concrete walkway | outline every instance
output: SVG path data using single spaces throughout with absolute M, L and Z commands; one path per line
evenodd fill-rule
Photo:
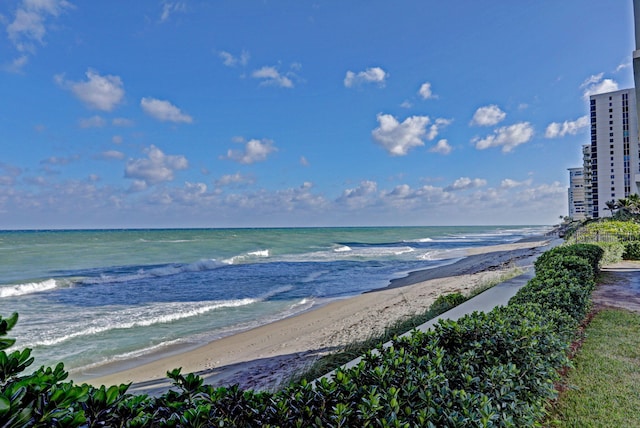
M 546 251 L 565 242 L 561 239 L 554 239 L 539 252 L 535 255 L 519 261 L 516 265 L 526 270 L 524 274 L 505 281 L 489 289 L 442 314 L 419 326 L 416 329 L 424 332 L 428 330 L 442 319 L 456 320 L 464 316 L 478 311 L 483 312 L 488 312 L 499 306 L 504 306 L 535 274 L 533 263 L 542 252 Z M 355 366 L 360 363 L 363 357 L 359 357 L 341 366 L 344 368 L 350 368 Z M 317 379 L 314 383 L 323 378 L 332 379 L 335 373 L 335 370 Z M 393 345 L 393 341 L 383 344 L 383 348 L 387 348 Z M 411 331 L 399 336 L 402 337 L 410 335 Z M 377 349 L 371 352 L 378 353 Z
M 593 303 L 596 308 L 604 308 L 608 307 L 625 309 L 640 313 L 640 261 L 622 261 L 618 263 L 605 266 L 601 269 L 601 282 L 594 292 L 592 296 Z
M 524 285 L 534 276 L 534 270 L 531 266 L 526 273 L 501 283 L 468 300 L 446 312 L 417 327 L 416 330 L 427 331 L 442 319 L 456 320 L 466 315 L 477 311 L 486 312 L 490 311 L 498 306 L 504 306 L 517 292 Z M 363 360 L 361 356 L 341 366 L 341 368 L 346 369 L 356 366 Z M 314 383 L 323 378 L 332 379 L 335 374 L 335 370 L 312 382 Z M 383 348 L 387 348 L 392 346 L 394 342 L 390 341 L 383 344 Z M 411 330 L 399 337 L 411 335 Z M 379 352 L 375 348 L 372 352 L 375 354 Z

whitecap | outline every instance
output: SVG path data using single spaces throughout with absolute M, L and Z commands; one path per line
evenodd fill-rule
M 162 324 L 166 324 L 202 315 L 215 310 L 247 306 L 292 290 L 293 286 L 283 286 L 264 293 L 258 297 L 220 301 L 190 302 L 183 302 L 131 308 L 112 312 L 94 318 L 83 324 L 84 329 L 74 325 L 68 326 L 67 332 L 60 332 L 59 337 L 50 337 L 50 331 L 45 332 L 47 339 L 35 339 L 25 347 L 44 346 L 53 346 L 77 338 L 97 335 L 115 330 L 125 330 Z
M 266 258 L 270 257 L 270 249 L 264 250 L 258 250 L 239 255 L 234 256 L 230 258 L 223 260 L 223 263 L 228 264 L 239 264 L 245 262 L 251 261 L 262 258 Z
M 92 336 L 114 330 L 126 330 L 139 327 L 148 327 L 153 325 L 169 323 L 201 315 L 217 309 L 246 306 L 256 302 L 256 299 L 246 298 L 205 304 L 205 305 L 185 303 L 173 304 L 168 307 L 164 305 L 153 308 L 145 307 L 143 313 L 134 309 L 112 313 L 108 316 L 101 317 L 89 322 L 89 327 L 78 331 L 74 331 L 54 338 L 35 340 L 31 343 L 24 346 L 28 347 L 57 345 L 75 338 Z M 123 319 L 133 319 L 136 321 L 117 322 Z
M 0 286 L 0 298 L 7 297 L 12 297 L 26 295 L 51 290 L 63 285 L 63 282 L 52 279 L 48 279 L 43 281 L 11 285 L 4 285 Z

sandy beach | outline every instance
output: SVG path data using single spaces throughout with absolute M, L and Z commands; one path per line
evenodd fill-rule
M 217 340 L 189 351 L 171 354 L 158 359 L 144 358 L 117 363 L 72 376 L 75 381 L 101 385 L 132 383 L 131 392 L 153 393 L 164 390 L 170 385 L 166 378 L 166 371 L 182 366 L 182 373 L 196 373 L 205 378 L 206 383 L 216 385 L 239 384 L 242 388 L 267 389 L 275 387 L 292 374 L 303 369 L 319 357 L 349 343 L 365 339 L 380 332 L 397 320 L 424 311 L 439 295 L 454 292 L 468 293 L 475 287 L 497 278 L 514 265 L 527 267 L 531 257 L 549 242 L 541 238 L 517 243 L 477 248 L 467 251 L 467 256 L 458 262 L 432 269 L 413 272 L 404 278 L 393 280 L 388 287 L 330 303 L 292 317 Z

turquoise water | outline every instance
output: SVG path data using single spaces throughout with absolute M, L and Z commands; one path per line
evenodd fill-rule
M 426 227 L 154 230 L 54 231 L 0 231 L 0 314 L 20 313 L 20 321 L 12 333 L 18 340 L 14 348 L 31 347 L 38 365 L 50 365 L 62 360 L 72 373 L 106 363 L 148 354 L 170 347 L 191 347 L 227 335 L 299 313 L 317 305 L 388 285 L 390 279 L 403 276 L 409 272 L 449 263 L 463 256 L 465 248 L 506 243 L 548 231 L 548 227 Z

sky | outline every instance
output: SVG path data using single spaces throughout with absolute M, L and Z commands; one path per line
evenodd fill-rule
M 424 0 L 202 0 L 156 1 L 3 0 L 0 4 L 0 229 L 211 227 L 398 226 L 421 225 L 505 225 L 554 224 L 567 213 L 568 168 L 582 166 L 581 145 L 588 143 L 588 95 L 632 87 L 633 16 L 631 0 L 444 1 Z

